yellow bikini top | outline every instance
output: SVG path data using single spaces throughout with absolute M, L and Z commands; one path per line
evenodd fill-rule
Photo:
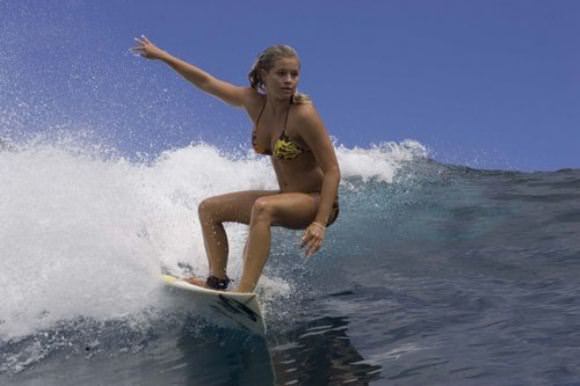
M 305 149 L 289 137 L 286 133 L 286 129 L 289 112 L 289 108 L 285 120 L 284 128 L 279 138 L 275 142 L 272 150 L 259 148 L 256 142 L 256 131 L 258 124 L 266 105 L 266 101 L 265 101 L 259 114 L 252 135 L 252 144 L 255 151 L 259 154 L 270 155 L 281 160 L 291 160 L 296 158 L 303 153 L 310 151 L 309 149 Z

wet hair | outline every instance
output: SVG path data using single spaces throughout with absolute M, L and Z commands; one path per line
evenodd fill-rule
M 276 61 L 283 58 L 293 58 L 297 59 L 300 65 L 300 60 L 296 51 L 291 47 L 287 45 L 274 45 L 266 49 L 258 56 L 249 73 L 248 76 L 249 81 L 252 88 L 261 93 L 265 93 L 265 86 L 263 81 L 261 78 L 261 70 L 268 72 L 274 67 Z M 292 103 L 299 104 L 311 102 L 311 98 L 308 96 L 297 91 L 292 98 Z

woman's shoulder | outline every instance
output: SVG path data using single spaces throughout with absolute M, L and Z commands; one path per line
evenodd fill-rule
M 245 92 L 245 105 L 244 103 L 246 109 L 250 114 L 253 118 L 260 111 L 264 104 L 265 100 L 265 96 L 259 93 L 254 89 L 249 86 Z
M 294 114 L 293 115 L 297 122 L 301 124 L 317 122 L 321 119 L 316 108 L 312 102 L 302 103 L 293 105 Z
M 262 102 L 265 97 L 265 96 L 256 91 L 254 88 L 250 87 L 243 87 L 243 91 L 245 102 L 246 100 L 246 105 L 251 105 L 259 103 L 263 103 Z
M 320 136 L 324 134 L 326 130 L 323 122 L 315 106 L 311 103 L 301 104 L 293 105 L 295 112 L 292 120 L 295 133 L 308 143 L 307 137 L 313 138 L 316 137 L 320 138 Z

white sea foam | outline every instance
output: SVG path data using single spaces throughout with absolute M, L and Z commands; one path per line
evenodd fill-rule
M 359 177 L 366 182 L 372 179 L 388 183 L 392 182 L 394 177 L 402 162 L 426 157 L 428 153 L 426 148 L 417 141 L 410 140 L 406 140 L 400 143 L 392 142 L 388 142 L 372 146 L 368 149 L 356 147 L 352 149 L 347 148 L 343 146 L 338 147 L 337 155 L 339 162 L 343 178 L 354 177 Z
M 13 151 L 0 151 L 0 338 L 11 338 L 28 335 L 39 329 L 48 328 L 57 321 L 73 319 L 80 316 L 102 320 L 117 319 L 164 306 L 158 278 L 161 265 L 177 271 L 179 262 L 187 262 L 200 274 L 206 274 L 207 264 L 196 212 L 199 202 L 205 197 L 231 191 L 250 189 L 276 189 L 275 177 L 267 159 L 249 156 L 242 159 L 235 159 L 204 143 L 165 152 L 152 162 L 131 162 L 123 158 L 80 151 L 70 145 L 36 144 Z M 424 148 L 415 142 L 377 146 L 367 149 L 338 147 L 338 157 L 345 178 L 358 176 L 366 180 L 373 178 L 383 181 L 391 181 L 401 162 L 423 154 Z M 229 272 L 234 277 L 240 274 L 240 258 L 247 229 L 241 225 L 227 225 L 231 256 Z M 293 288 L 280 278 L 265 278 L 262 290 L 284 296 Z

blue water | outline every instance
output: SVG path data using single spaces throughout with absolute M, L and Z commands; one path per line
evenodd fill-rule
M 161 265 L 176 268 L 184 261 L 203 273 L 205 259 L 194 213 L 198 200 L 219 190 L 273 186 L 267 160 L 230 157 L 202 144 L 170 151 L 152 161 L 132 161 L 75 149 L 35 144 L 26 148 L 0 153 L 0 178 L 13 183 L 0 188 L 2 261 L 0 275 L 0 384 L 5 385 L 545 385 L 580 385 L 580 170 L 534 173 L 477 170 L 440 164 L 404 144 L 368 149 L 338 149 L 343 175 L 340 189 L 341 217 L 330 229 L 323 251 L 305 262 L 297 245 L 299 233 L 276 228 L 272 252 L 259 292 L 264 304 L 269 333 L 263 338 L 225 327 L 212 314 L 186 303 L 156 280 Z M 241 225 L 229 228 L 233 257 L 241 250 L 246 231 Z M 232 257 L 232 276 L 239 274 L 240 262 Z

